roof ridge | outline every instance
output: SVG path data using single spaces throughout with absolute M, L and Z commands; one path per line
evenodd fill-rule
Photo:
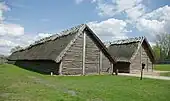
M 145 40 L 145 36 L 141 36 L 137 37 L 133 37 L 125 39 L 117 40 L 116 40 L 112 42 L 109 43 L 112 45 L 125 44 L 137 42 L 141 42 L 144 38 Z

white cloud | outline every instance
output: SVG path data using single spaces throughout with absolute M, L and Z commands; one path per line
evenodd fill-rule
M 137 24 L 137 26 L 136 26 L 139 31 L 149 33 L 147 34 L 152 34 L 153 36 L 157 34 L 159 34 L 165 32 L 165 28 L 164 30 L 165 25 L 165 21 L 151 20 L 144 19 L 140 19 Z
M 145 6 L 142 4 L 140 4 L 136 6 L 126 10 L 124 11 L 127 13 L 127 17 L 131 20 L 136 21 L 137 19 L 145 14 Z
M 148 7 L 144 5 L 144 0 L 114 0 L 107 2 L 109 1 L 99 0 L 93 0 L 92 3 L 95 3 L 98 11 L 98 14 L 101 16 L 111 17 L 114 19 L 113 17 L 118 14 L 122 15 L 120 16 L 125 16 L 127 17 L 123 20 L 120 20 L 126 23 L 126 27 L 133 26 L 133 28 L 135 28 L 144 35 L 150 39 L 148 40 L 154 40 L 155 37 L 154 36 L 161 33 L 170 33 L 170 6 L 167 5 L 154 10 L 149 13 L 148 12 Z M 107 36 L 112 34 L 114 36 L 113 38 L 117 36 L 117 35 L 113 33 L 115 32 L 119 33 L 118 35 L 124 36 L 128 36 L 126 33 L 126 31 L 123 31 L 123 35 L 122 33 L 121 26 L 114 26 L 114 30 L 114 31 L 111 32 L 111 28 L 112 30 L 113 28 L 108 27 L 108 23 L 107 24 L 103 23 L 108 21 L 106 20 L 107 21 L 97 22 L 91 22 L 94 24 L 93 29 L 96 30 L 96 33 L 105 33 L 103 36 Z M 107 26 L 107 27 L 101 27 L 102 26 Z M 111 24 L 110 25 L 111 27 Z M 99 26 L 100 25 L 100 28 Z
M 167 5 L 163 7 L 161 7 L 155 10 L 150 12 L 151 13 L 147 13 L 147 9 L 148 9 L 143 3 L 144 0 L 112 0 L 112 2 L 107 2 L 103 0 L 95 0 L 92 2 L 97 4 L 97 6 L 98 14 L 101 16 L 105 16 L 114 17 L 114 15 L 119 14 L 125 13 L 124 14 L 128 17 L 123 21 L 125 22 L 132 25 L 133 26 L 138 30 L 143 33 L 147 36 L 155 36 L 156 34 L 163 33 L 170 33 L 170 28 L 169 30 L 170 24 L 170 7 Z
M 161 7 L 151 12 L 144 15 L 143 18 L 149 19 L 160 20 L 158 21 L 163 20 L 170 20 L 170 7 L 167 5 L 163 7 Z
M 143 0 L 118 0 L 114 1 L 116 2 L 116 7 L 118 11 L 118 12 L 122 12 L 122 11 L 130 9 L 140 4 Z
M 53 34 L 47 33 L 38 33 L 38 35 L 34 37 L 36 38 L 33 40 L 38 40 L 43 38 L 51 36 Z
M 9 11 L 10 9 L 7 5 L 6 6 L 4 2 L 0 2 L 0 22 L 1 24 L 4 19 L 3 15 L 4 11 Z
M 102 41 L 107 41 L 118 39 L 127 38 L 126 32 L 127 34 L 128 30 L 126 29 L 127 25 L 126 22 L 122 21 L 124 20 L 120 20 L 112 18 L 104 21 L 98 22 L 97 21 L 93 22 L 89 22 L 88 24 L 92 30 L 100 36 L 100 38 L 105 39 L 102 37 L 107 37 L 108 40 L 107 40 L 106 39 Z
M 24 29 L 21 25 L 17 24 L 9 23 L 8 21 L 8 23 L 4 21 L 4 17 L 3 14 L 5 11 L 9 11 L 10 9 L 5 3 L 1 3 L 0 1 L 0 50 L 1 54 L 9 55 L 10 51 L 10 49 L 16 46 L 21 45 L 19 46 L 23 47 L 27 46 L 35 41 L 40 39 L 46 37 L 50 36 L 52 34 L 44 33 L 40 33 L 36 35 L 26 34 L 24 33 Z
M 79 4 L 84 1 L 82 0 L 75 0 L 76 4 Z
M 97 6 L 98 4 L 97 9 L 98 11 L 99 9 L 99 13 L 97 13 L 101 16 L 110 16 L 108 17 L 115 15 L 116 14 L 116 10 L 113 4 L 102 3 L 98 2 Z
M 4 18 L 3 14 L 5 11 L 9 11 L 10 9 L 5 3 L 1 2 L 0 5 L 0 36 L 8 35 L 9 36 L 19 36 L 24 34 L 24 29 L 21 25 L 9 23 L 6 23 L 4 22 Z
M 13 47 L 18 45 L 8 40 L 2 39 L 0 39 L 0 47 Z
M 155 36 L 157 34 L 166 33 L 170 33 L 170 16 L 169 18 L 170 14 L 170 8 L 169 6 L 165 6 L 160 8 L 159 8 L 149 13 L 147 13 L 139 19 L 136 25 L 136 27 L 139 31 L 144 32 L 150 35 Z
M 92 2 L 97 4 L 97 7 L 96 7 L 99 12 L 98 14 L 101 16 L 107 16 L 111 17 L 117 14 L 122 13 L 128 13 L 126 14 L 130 16 L 128 17 L 133 17 L 134 19 L 134 16 L 140 16 L 143 11 L 144 10 L 141 10 L 145 8 L 143 4 L 142 3 L 143 0 L 112 0 L 112 2 L 107 2 L 103 0 L 93 0 Z M 133 16 L 132 12 L 136 13 Z
M 11 36 L 19 36 L 24 34 L 24 28 L 22 26 L 15 24 L 8 24 L 0 23 L 0 36 L 6 35 Z

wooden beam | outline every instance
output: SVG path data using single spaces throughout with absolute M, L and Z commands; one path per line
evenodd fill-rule
M 143 70 L 142 67 L 142 45 L 140 48 L 140 70 L 142 71 Z
M 142 65 L 142 56 L 143 52 L 142 49 L 142 45 L 140 51 L 141 55 L 140 53 L 140 59 Z
M 100 51 L 100 58 L 99 56 L 100 60 L 99 63 L 100 61 L 99 66 L 98 74 L 99 72 L 99 75 L 102 69 L 103 71 L 102 66 L 102 57 L 103 59 L 102 55 L 102 51 Z
M 153 71 L 153 66 L 154 66 L 152 62 L 152 73 Z
M 82 60 L 83 64 L 83 68 L 82 66 L 83 74 L 84 76 L 85 74 L 85 61 L 86 49 L 86 33 L 84 31 L 83 36 L 83 62 Z
M 149 62 L 148 61 L 149 60 L 147 56 L 147 63 L 146 62 L 147 66 L 147 73 L 149 68 L 148 67 L 149 63 L 148 65 Z
M 111 61 L 109 67 L 110 65 L 109 69 L 110 68 L 109 70 L 109 74 L 111 74 L 112 70 L 112 66 L 113 62 L 112 64 Z
M 63 64 L 62 59 L 59 66 L 59 75 L 62 75 L 62 70 L 63 66 L 61 65 Z

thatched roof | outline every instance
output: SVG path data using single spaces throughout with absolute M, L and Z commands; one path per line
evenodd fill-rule
M 91 30 L 86 24 L 83 24 L 79 25 L 70 29 L 60 32 L 62 33 L 56 34 L 54 35 L 40 40 L 35 42 L 35 43 L 24 49 L 17 51 L 13 53 L 9 56 L 8 60 L 50 60 L 59 61 L 60 57 L 61 59 L 61 54 L 66 48 L 75 37 L 78 33 L 83 33 L 83 31 L 87 31 L 91 32 L 88 34 L 91 35 L 94 40 L 95 40 L 97 45 L 109 59 L 110 61 L 114 61 L 113 59 L 108 52 L 107 48 L 105 47 L 101 41 Z
M 130 62 L 130 60 L 134 54 L 137 50 L 139 46 L 140 45 L 140 46 L 142 45 L 146 45 L 149 51 L 148 52 L 149 57 L 150 55 L 151 60 L 155 61 L 154 60 L 154 59 L 151 47 L 150 46 L 145 37 L 134 37 L 136 38 L 132 38 L 121 40 L 119 40 L 112 42 L 108 49 L 110 54 L 115 57 L 116 60 L 119 61 Z M 141 44 L 139 44 L 140 42 Z
M 25 49 L 14 52 L 10 57 L 9 55 L 9 60 L 55 60 L 58 55 L 62 52 L 74 37 L 78 31 L 83 25 L 79 25 L 79 26 L 74 27 L 68 30 L 66 30 L 62 32 L 59 34 L 54 35 L 40 40 L 41 41 L 38 41 L 26 48 Z

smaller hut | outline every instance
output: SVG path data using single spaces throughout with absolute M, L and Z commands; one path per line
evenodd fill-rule
M 152 50 L 152 49 L 147 40 L 145 37 L 134 37 L 136 38 L 131 38 L 122 40 L 114 41 L 108 48 L 110 54 L 117 60 L 117 64 L 115 66 L 118 70 L 118 72 L 129 73 L 133 73 L 140 72 L 142 68 L 142 63 L 146 64 L 145 65 L 145 71 L 148 72 L 153 70 L 154 56 Z

